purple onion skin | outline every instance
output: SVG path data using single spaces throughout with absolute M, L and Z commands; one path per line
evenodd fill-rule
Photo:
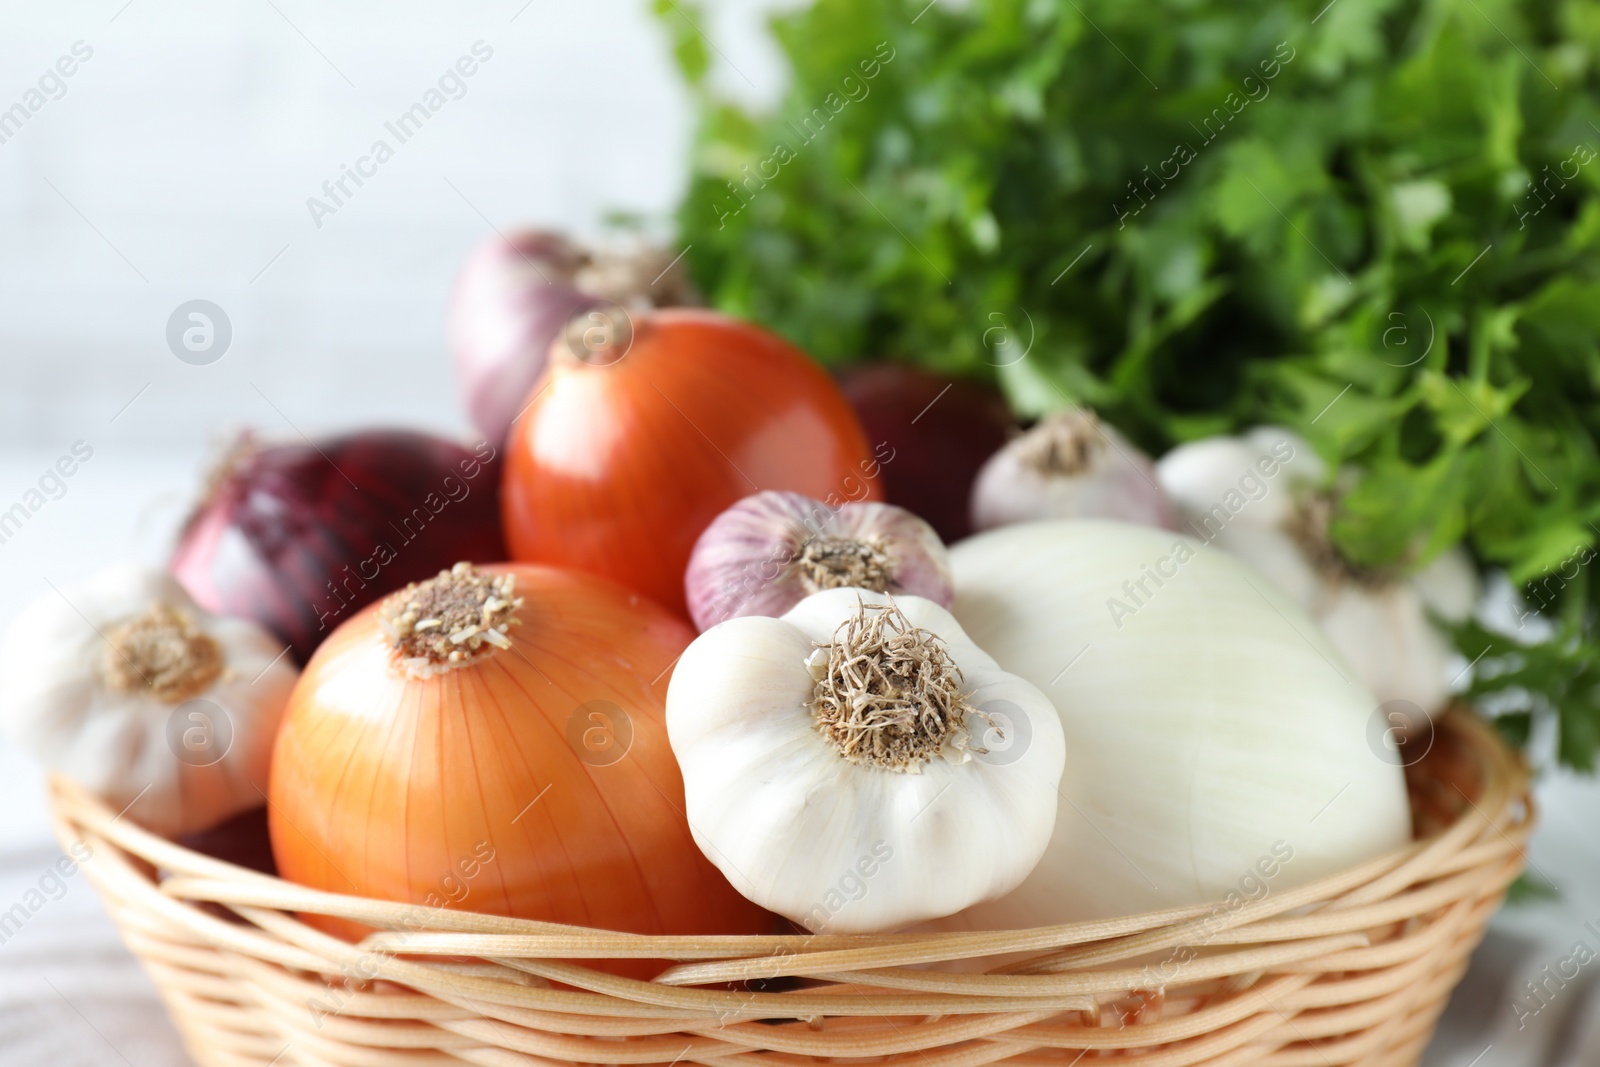
M 214 613 L 252 619 L 285 640 L 301 665 L 329 633 L 363 606 L 411 582 L 428 578 L 460 561 L 491 562 L 506 559 L 498 506 L 499 450 L 485 442 L 472 449 L 422 433 L 378 429 L 317 442 L 254 447 L 248 436 L 184 526 L 168 568 L 203 608 Z
M 768 490 L 747 496 L 721 513 L 698 538 L 685 572 L 685 598 L 691 618 L 701 632 L 729 619 L 749 615 L 780 617 L 814 591 L 796 565 L 808 544 L 823 538 L 866 543 L 876 539 L 889 546 L 889 585 L 873 591 L 922 597 L 948 609 L 954 598 L 948 554 L 931 525 L 902 507 L 880 502 L 850 502 L 834 508 L 798 493 Z
M 575 312 L 604 302 L 575 288 L 574 277 L 584 261 L 584 252 L 558 234 L 523 230 L 504 240 L 497 236 L 477 247 L 462 268 L 451 297 L 449 334 L 456 375 L 471 421 L 490 443 L 498 448 L 544 369 L 549 347 Z
M 973 533 L 969 505 L 971 486 L 984 462 L 1006 442 L 1016 427 L 1004 399 L 993 389 L 969 379 L 950 378 L 903 364 L 871 363 L 845 369 L 839 376 L 841 386 L 861 420 L 873 447 L 887 442 L 894 458 L 882 464 L 882 476 L 887 501 L 910 510 L 930 523 L 947 544 Z

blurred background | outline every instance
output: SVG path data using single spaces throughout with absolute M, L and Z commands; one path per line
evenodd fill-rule
M 773 4 L 719 0 L 688 9 L 621 0 L 313 5 L 302 0 L 240 0 L 206 6 L 165 0 L 106 0 L 68 5 L 12 0 L 0 6 L 0 509 L 10 505 L 74 442 L 87 442 L 94 459 L 0 548 L 0 623 L 52 582 L 68 582 L 116 557 L 162 561 L 204 471 L 232 430 L 246 426 L 297 436 L 357 425 L 404 424 L 459 437 L 468 432 L 446 359 L 445 318 L 451 283 L 468 251 L 498 232 L 533 223 L 597 238 L 621 215 L 670 245 L 694 154 L 696 91 L 760 110 L 780 102 L 791 71 L 765 25 Z M 1568 770 L 1550 769 L 1541 786 L 1544 821 L 1532 861 L 1558 894 L 1502 913 L 1429 1058 L 1438 1067 L 1600 1064 L 1600 999 L 1587 972 L 1533 1025 L 1519 1029 L 1510 1002 L 1600 920 L 1600 789 Z M 0 1063 L 162 1066 L 186 1063 L 150 988 L 82 879 L 0 948 Z M 22 894 L 55 854 L 34 766 L 0 742 L 0 907 Z M 478 60 L 459 92 L 330 214 L 307 208 L 358 159 L 464 55 Z M 223 358 L 201 366 L 174 359 L 167 328 L 175 309 L 194 299 L 216 304 L 232 332 Z M 701 41 L 709 64 L 701 88 L 687 87 L 672 54 L 685 41 Z M 5 117 L 66 56 L 74 72 L 51 83 L 41 107 Z
M 468 250 L 499 227 L 542 222 L 593 237 L 612 211 L 668 222 L 686 184 L 692 115 L 662 27 L 639 2 L 430 5 L 403 2 L 384 10 L 258 2 L 207 7 L 140 0 L 130 5 L 8 5 L 0 48 L 7 108 L 76 44 L 93 54 L 0 148 L 0 210 L 6 236 L 0 267 L 6 389 L 0 404 L 0 443 L 10 449 L 45 448 L 89 434 L 108 446 L 172 449 L 196 455 L 224 423 L 283 421 L 272 402 L 306 430 L 385 419 L 445 430 L 464 429 L 453 406 L 435 402 L 451 385 L 443 352 L 445 307 L 451 281 Z M 452 100 L 334 215 L 314 220 L 305 203 L 355 161 L 413 104 L 476 43 L 493 54 Z M 709 28 L 751 83 L 729 69 L 735 91 L 771 100 L 783 74 L 754 4 L 717 4 Z M 232 321 L 235 339 L 227 358 L 200 371 L 174 361 L 164 339 L 167 317 L 179 304 L 197 297 L 218 303 Z

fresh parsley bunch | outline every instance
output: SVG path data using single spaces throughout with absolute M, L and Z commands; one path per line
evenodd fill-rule
M 1539 718 L 1559 724 L 1561 760 L 1591 770 L 1600 744 L 1600 679 L 1593 558 L 1600 522 L 1600 7 L 1583 0 L 1139 0 L 825 0 L 774 22 L 794 77 L 780 108 L 754 115 L 714 94 L 693 6 L 658 2 L 701 110 L 701 127 L 680 224 L 698 282 L 718 307 L 769 324 L 827 362 L 883 357 L 996 378 L 1020 413 L 1037 414 L 1071 401 L 1092 405 L 1150 449 L 1263 422 L 1284 423 L 1365 476 L 1344 498 L 1333 531 L 1340 550 L 1361 565 L 1415 565 L 1464 540 L 1484 567 L 1503 568 L 1556 629 L 1537 650 L 1469 625 L 1456 632 L 1461 652 L 1481 659 L 1473 696 L 1520 736 Z

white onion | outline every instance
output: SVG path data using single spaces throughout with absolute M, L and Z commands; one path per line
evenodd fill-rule
M 951 550 L 957 593 L 953 613 L 972 639 L 1007 670 L 1039 686 L 1060 712 L 1068 751 L 1054 836 L 1042 862 L 1016 891 L 997 901 L 973 907 L 947 923 L 967 928 L 1011 928 L 1098 918 L 1222 899 L 1281 842 L 1294 853 L 1272 881 L 1273 890 L 1313 881 L 1409 840 L 1408 802 L 1401 768 L 1382 731 L 1371 733 L 1375 702 L 1324 636 L 1290 599 L 1229 555 L 1167 531 L 1103 521 L 1060 521 L 1013 526 L 969 539 Z

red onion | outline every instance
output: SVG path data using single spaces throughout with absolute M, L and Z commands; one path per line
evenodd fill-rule
M 428 578 L 458 561 L 489 562 L 506 558 L 499 516 L 497 451 L 485 442 L 470 450 L 452 442 L 410 431 L 377 430 L 311 443 L 264 445 L 244 434 L 185 526 L 168 568 L 207 611 L 253 619 L 285 640 L 301 664 L 328 633 L 364 605 L 412 581 Z
M 1015 427 L 1004 399 L 992 389 L 973 380 L 951 378 L 901 364 L 879 363 L 848 368 L 840 374 L 841 386 L 860 417 L 873 447 L 887 442 L 893 458 L 881 466 L 887 501 L 908 509 L 928 521 L 948 544 L 973 532 L 969 511 L 970 488 L 984 462 L 1003 446 Z
M 457 280 L 450 310 L 450 341 L 458 380 L 471 420 L 488 441 L 500 442 L 542 369 L 549 345 L 572 314 L 595 300 L 575 290 L 571 282 L 584 257 L 582 252 L 559 235 L 527 231 L 513 235 L 507 242 L 496 237 L 473 251 Z
M 590 251 L 557 233 L 521 230 L 505 240 L 495 236 L 471 253 L 457 280 L 450 308 L 450 342 L 458 380 L 472 421 L 487 440 L 499 446 L 544 369 L 548 348 L 576 312 L 612 302 L 630 310 L 694 303 L 681 263 L 660 250 Z
M 278 874 L 271 850 L 266 809 L 264 805 L 239 814 L 210 829 L 182 836 L 176 842 L 184 847 L 230 863 L 273 876 Z

